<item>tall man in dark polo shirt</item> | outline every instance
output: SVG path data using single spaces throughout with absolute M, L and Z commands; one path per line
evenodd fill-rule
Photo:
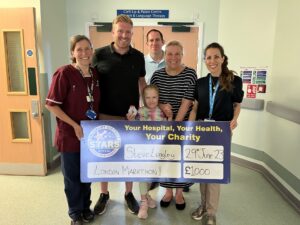
M 145 63 L 143 54 L 130 46 L 133 33 L 133 22 L 127 15 L 119 15 L 114 19 L 112 31 L 113 41 L 110 45 L 97 49 L 96 50 L 92 62 L 93 66 L 98 70 L 100 78 L 100 86 L 101 98 L 99 111 L 100 113 L 99 118 L 102 120 L 125 120 L 130 105 L 134 105 L 137 109 L 139 106 L 139 91 L 143 89 L 146 85 L 145 78 Z M 104 213 L 109 199 L 108 182 L 101 182 L 101 193 L 98 201 L 95 206 L 94 211 L 95 213 L 100 215 Z M 130 212 L 137 214 L 139 209 L 138 203 L 132 193 L 132 182 L 126 182 L 126 187 L 125 198 Z

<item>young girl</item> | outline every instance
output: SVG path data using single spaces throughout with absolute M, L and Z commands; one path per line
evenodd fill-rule
M 136 113 L 135 113 L 130 110 L 130 111 L 127 115 L 128 120 L 132 120 L 136 119 L 142 121 L 160 121 L 167 120 L 165 116 L 158 106 L 159 100 L 159 92 L 158 88 L 154 85 L 148 85 L 143 89 L 142 98 L 143 96 L 143 101 L 145 106 L 139 108 L 136 115 Z M 154 208 L 156 207 L 156 203 L 151 197 L 148 192 L 148 183 L 144 182 L 140 182 L 139 185 L 141 197 L 141 201 L 140 208 L 138 214 L 138 218 L 142 219 L 146 219 L 148 217 L 148 213 L 147 213 L 149 206 L 150 208 Z M 168 119 L 171 120 L 172 118 Z

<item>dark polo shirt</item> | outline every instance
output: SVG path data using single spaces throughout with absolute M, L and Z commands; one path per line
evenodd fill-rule
M 101 101 L 100 106 L 100 113 L 116 116 L 125 116 L 127 113 L 130 105 L 134 105 L 137 109 L 139 106 L 139 78 L 144 77 L 146 73 L 145 68 L 145 63 L 143 54 L 139 51 L 131 47 L 128 52 L 122 55 L 116 52 L 113 47 L 113 42 L 112 44 L 95 50 L 95 53 L 93 57 L 92 64 L 97 70 L 99 72 L 100 82 Z
M 242 80 L 239 76 L 234 76 L 233 85 L 233 89 L 231 93 L 225 90 L 220 90 L 223 88 L 219 87 L 215 97 L 215 100 L 213 108 L 212 119 L 218 121 L 231 121 L 233 117 L 234 112 L 233 103 L 242 103 L 244 93 L 242 89 Z M 195 100 L 197 100 L 199 104 L 197 111 L 196 120 L 203 120 L 208 118 L 209 110 L 209 78 L 210 74 L 206 75 L 208 76 L 198 79 L 196 83 L 195 96 Z M 217 80 L 214 81 L 217 82 Z
M 91 88 L 92 78 L 83 78 L 79 71 L 71 65 L 66 65 L 61 67 L 54 73 L 49 91 L 46 100 L 46 104 L 51 106 L 58 105 L 68 116 L 79 124 L 81 120 L 89 120 L 85 114 L 88 109 L 89 109 L 90 105 L 87 101 L 86 97 L 88 94 L 86 82 L 83 80 L 85 79 Z M 75 134 L 73 127 L 72 127 L 58 118 L 56 118 L 57 122 L 57 127 L 55 135 L 55 145 L 60 152 L 80 152 L 80 143 Z M 92 69 L 93 73 L 94 84 L 93 97 L 94 99 L 93 108 L 96 113 L 98 113 L 99 106 L 100 96 L 98 77 L 96 70 Z

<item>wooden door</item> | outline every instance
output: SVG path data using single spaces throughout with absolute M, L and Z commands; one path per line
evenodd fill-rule
M 0 174 L 33 175 L 45 175 L 47 171 L 46 164 L 41 107 L 39 84 L 39 75 L 36 45 L 35 16 L 34 8 L 2 9 L 0 11 L 0 100 L 1 104 L 0 115 L 0 127 L 1 131 L 0 140 Z
M 100 29 L 97 29 L 97 26 L 90 26 L 89 29 L 89 36 L 94 48 L 95 49 L 108 45 L 113 41 L 112 38 L 112 32 L 110 31 L 104 31 Z M 131 43 L 132 47 L 136 48 L 137 49 L 142 52 L 143 52 L 143 46 L 144 40 L 143 31 L 143 27 L 138 26 L 134 26 L 133 30 L 133 34 Z
M 139 50 L 146 55 L 148 52 L 148 48 L 146 44 L 146 36 L 147 32 L 151 29 L 155 29 L 160 30 L 163 34 L 166 44 L 168 41 L 175 40 L 180 41 L 183 46 L 184 50 L 183 62 L 185 65 L 195 69 L 196 71 L 201 69 L 196 67 L 201 66 L 201 63 L 198 64 L 198 53 L 199 47 L 198 45 L 199 41 L 198 41 L 201 36 L 198 32 L 203 32 L 197 27 L 191 27 L 189 32 L 172 32 L 172 26 L 134 26 L 133 32 L 134 34 L 132 40 L 132 46 Z M 104 46 L 112 42 L 112 36 L 110 31 L 101 31 L 95 26 L 90 26 L 89 30 L 89 34 L 92 42 L 95 49 Z

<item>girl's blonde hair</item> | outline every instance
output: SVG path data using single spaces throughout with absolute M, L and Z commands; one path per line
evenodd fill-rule
M 157 86 L 152 84 L 149 84 L 151 85 L 147 85 L 143 90 L 142 93 L 142 97 L 144 105 L 146 106 L 145 95 L 145 94 L 147 90 L 151 90 L 151 89 L 156 91 L 158 95 L 159 98 L 159 90 Z

